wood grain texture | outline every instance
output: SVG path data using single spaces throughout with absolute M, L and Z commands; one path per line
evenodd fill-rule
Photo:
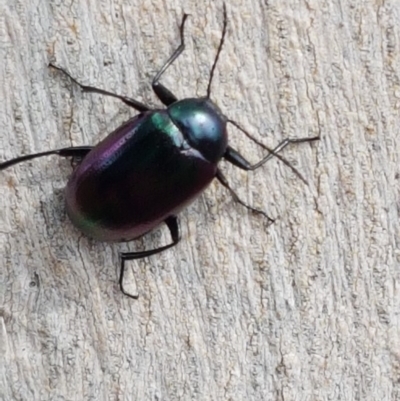
M 244 1 L 233 0 L 227 4 L 229 22 L 228 35 L 211 93 L 222 109 L 270 147 L 287 137 L 322 136 L 319 143 L 291 147 L 282 154 L 306 176 L 308 187 L 277 159 L 250 175 L 224 163 L 223 172 L 246 201 L 278 218 L 272 227 L 234 203 L 218 182 L 181 215 L 183 241 L 174 250 L 131 264 L 130 282 L 135 283 L 141 298 L 135 302 L 121 295 L 117 286 L 118 251 L 151 248 L 169 240 L 165 228 L 133 244 L 102 244 L 83 237 L 66 219 L 62 191 L 71 169 L 69 161 L 50 156 L 0 172 L 0 400 L 400 400 L 400 232 L 399 228 L 400 102 L 400 1 L 305 0 Z M 204 95 L 222 24 L 222 2 L 109 0 L 41 1 L 1 0 L 0 5 L 0 160 L 62 146 L 93 144 L 135 113 L 114 99 L 83 93 L 65 78 L 47 67 L 49 60 L 65 68 L 83 82 L 131 96 L 152 105 L 158 104 L 151 91 L 150 80 L 178 43 L 178 28 L 183 11 L 191 14 L 187 27 L 187 49 L 162 81 L 180 97 Z M 230 133 L 233 145 L 255 162 L 264 153 L 233 128 Z

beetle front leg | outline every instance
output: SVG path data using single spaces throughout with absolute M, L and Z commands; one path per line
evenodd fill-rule
M 181 237 L 178 219 L 176 216 L 169 216 L 165 221 L 165 223 L 169 229 L 172 240 L 172 243 L 158 248 L 144 251 L 133 252 L 123 253 L 120 254 L 121 262 L 120 274 L 119 281 L 120 289 L 123 294 L 129 297 L 134 299 L 138 299 L 139 295 L 133 295 L 125 291 L 123 285 L 123 280 L 125 269 L 125 262 L 130 260 L 139 259 L 153 255 L 164 251 L 176 245 L 180 241 Z
M 173 53 L 153 79 L 152 86 L 153 90 L 161 102 L 166 106 L 168 106 L 173 103 L 177 101 L 177 98 L 172 93 L 172 92 L 159 82 L 160 79 L 163 74 L 168 68 L 176 59 L 183 51 L 185 47 L 184 38 L 184 27 L 188 14 L 184 14 L 181 24 L 180 29 L 180 34 L 181 42 L 177 49 Z
M 273 157 L 278 157 L 283 162 L 290 167 L 301 180 L 307 184 L 307 182 L 299 172 L 284 159 L 276 153 L 281 151 L 290 144 L 295 143 L 311 142 L 320 139 L 320 137 L 300 138 L 290 138 L 286 139 L 279 144 L 274 149 L 270 149 L 259 142 L 234 122 L 231 120 L 228 120 L 243 132 L 251 139 L 270 153 L 257 163 L 251 164 L 237 151 L 228 145 L 223 157 L 229 162 L 237 167 L 247 171 L 252 171 L 257 169 Z M 229 190 L 234 200 L 253 212 L 264 215 L 271 223 L 275 222 L 266 213 L 261 210 L 253 208 L 240 199 L 236 192 L 232 189 L 220 170 L 217 170 L 216 178 L 220 181 L 221 184 Z
M 247 171 L 251 171 L 255 170 L 271 159 L 271 158 L 276 157 L 280 160 L 286 165 L 308 186 L 307 182 L 298 170 L 291 165 L 288 161 L 278 154 L 278 153 L 291 144 L 295 144 L 315 141 L 320 139 L 319 136 L 307 138 L 288 138 L 284 140 L 273 149 L 267 147 L 252 137 L 245 131 L 243 131 L 254 141 L 260 146 L 267 150 L 269 154 L 265 156 L 262 160 L 252 165 L 238 152 L 234 149 L 232 147 L 228 146 L 225 153 L 223 157 L 229 162 L 237 167 Z

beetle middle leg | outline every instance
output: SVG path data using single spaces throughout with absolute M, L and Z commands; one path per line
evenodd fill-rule
M 153 255 L 164 251 L 176 245 L 180 241 L 181 237 L 178 219 L 176 216 L 170 216 L 164 221 L 168 228 L 172 239 L 172 243 L 161 247 L 149 250 L 143 251 L 120 253 L 121 262 L 119 282 L 121 292 L 125 295 L 129 297 L 134 299 L 138 299 L 138 295 L 133 295 L 125 291 L 123 285 L 123 281 L 125 269 L 125 262 L 130 260 L 139 259 Z
M 120 95 L 98 88 L 81 84 L 81 83 L 72 76 L 69 72 L 62 68 L 50 63 L 49 66 L 60 71 L 71 79 L 74 83 L 80 87 L 83 92 L 87 92 L 96 93 L 116 98 L 122 101 L 129 106 L 140 112 L 148 111 L 150 108 L 142 103 L 136 100 L 129 97 Z

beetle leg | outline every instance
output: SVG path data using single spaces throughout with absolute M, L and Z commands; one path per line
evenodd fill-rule
M 320 139 L 320 137 L 300 138 L 288 138 L 284 140 L 273 149 L 268 148 L 260 142 L 256 140 L 244 131 L 255 143 L 267 150 L 270 153 L 258 162 L 252 165 L 238 152 L 234 149 L 232 147 L 228 146 L 225 153 L 223 157 L 228 161 L 237 167 L 247 171 L 251 170 L 251 171 L 255 170 L 272 158 L 276 157 L 280 160 L 286 165 L 308 186 L 307 182 L 300 172 L 294 167 L 284 158 L 277 153 L 281 151 L 289 145 L 292 144 L 315 141 Z
M 126 292 L 123 287 L 123 280 L 125 269 L 125 262 L 131 260 L 135 259 L 139 259 L 153 255 L 164 251 L 176 245 L 180 241 L 181 237 L 178 219 L 176 216 L 170 216 L 164 221 L 168 228 L 172 239 L 172 243 L 158 248 L 144 251 L 130 252 L 124 253 L 120 253 L 121 263 L 119 282 L 121 292 L 125 295 L 129 297 L 134 299 L 138 299 L 138 295 L 133 295 Z
M 231 187 L 228 182 L 226 178 L 218 168 L 217 170 L 216 177 L 221 184 L 226 188 L 228 189 L 234 200 L 254 213 L 261 214 L 268 219 L 271 224 L 274 222 L 274 219 L 270 218 L 265 212 L 261 210 L 248 205 L 243 201 L 242 201 L 236 193 Z
M 153 90 L 161 102 L 166 106 L 168 106 L 173 103 L 177 101 L 177 99 L 172 93 L 172 92 L 159 82 L 160 79 L 163 74 L 168 68 L 176 59 L 183 51 L 185 47 L 184 38 L 184 27 L 188 14 L 184 14 L 182 20 L 180 28 L 180 34 L 181 42 L 177 49 L 173 53 L 153 79 L 152 86 Z
M 51 63 L 50 62 L 49 66 L 60 71 L 69 77 L 74 83 L 80 87 L 83 92 L 89 92 L 101 94 L 106 96 L 110 96 L 118 99 L 122 101 L 129 106 L 140 112 L 148 111 L 150 108 L 142 103 L 134 99 L 124 96 L 120 95 L 101 89 L 90 86 L 84 85 L 82 84 L 69 74 L 66 70 Z
M 27 161 L 32 159 L 50 155 L 57 155 L 63 157 L 73 157 L 82 158 L 94 147 L 90 146 L 80 146 L 76 147 L 71 147 L 59 149 L 43 152 L 27 155 L 22 156 L 0 163 L 0 171 L 5 169 L 21 162 Z

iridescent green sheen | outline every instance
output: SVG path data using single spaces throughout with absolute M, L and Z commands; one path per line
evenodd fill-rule
M 226 118 L 221 112 L 219 108 L 207 98 L 188 98 L 175 103 L 168 108 L 168 113 L 173 121 L 182 131 L 191 146 L 200 151 L 207 160 L 213 163 L 217 163 L 221 158 L 225 152 L 227 146 L 226 123 Z
M 67 186 L 66 193 L 67 212 L 73 223 L 88 236 L 105 241 L 121 241 L 134 239 L 156 227 L 168 217 L 176 214 L 199 195 L 215 176 L 218 162 L 225 151 L 227 144 L 225 120 L 221 117 L 218 109 L 208 99 L 188 99 L 175 103 L 166 110 L 160 110 L 145 112 L 135 117 L 117 129 L 96 146 L 84 159 L 74 172 Z M 214 146 L 218 151 L 212 152 Z

